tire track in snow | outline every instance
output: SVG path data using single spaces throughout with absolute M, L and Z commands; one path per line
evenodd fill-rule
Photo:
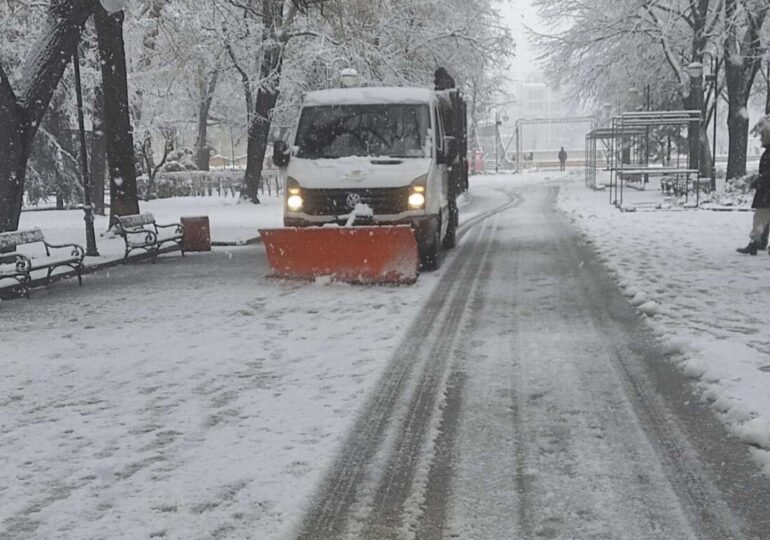
M 631 524 L 649 528 L 635 533 L 649 538 L 766 538 L 770 515 L 770 484 L 747 465 L 751 463 L 703 404 L 699 404 L 693 387 L 666 359 L 643 319 L 628 305 L 611 277 L 589 249 L 581 245 L 563 218 L 551 215 L 556 192 L 550 189 L 544 204 L 528 218 L 529 207 L 516 215 L 539 229 L 552 228 L 556 234 L 542 237 L 532 234 L 527 238 L 534 247 L 517 265 L 516 289 L 522 290 L 532 276 L 547 275 L 536 261 L 540 245 L 552 245 L 561 255 L 548 258 L 548 267 L 558 282 L 548 284 L 562 301 L 552 324 L 568 328 L 571 320 L 589 336 L 596 336 L 594 354 L 607 360 L 572 363 L 565 356 L 557 371 L 545 372 L 524 361 L 532 348 L 526 333 L 533 323 L 523 311 L 510 322 L 517 330 L 520 361 L 517 368 L 516 420 L 518 436 L 516 481 L 519 494 L 519 522 L 523 538 L 535 537 L 549 531 L 563 536 L 566 522 L 573 537 L 589 536 L 588 529 L 580 531 L 579 525 L 592 525 L 580 513 L 560 523 L 557 509 L 569 496 L 574 467 L 580 465 L 585 432 L 598 436 L 591 448 L 601 459 L 602 468 L 624 477 L 625 486 L 597 469 L 592 486 L 607 506 L 622 510 L 600 514 L 604 523 L 628 519 L 626 532 L 633 535 Z M 556 483 L 565 490 L 551 508 L 546 508 L 548 490 L 556 489 Z M 573 384 L 560 386 L 561 396 L 553 395 L 560 377 Z M 537 225 L 537 219 L 554 223 L 551 227 Z M 675 519 L 678 514 L 684 520 L 679 531 Z M 580 497 L 588 501 L 595 494 L 588 492 Z M 666 499 L 657 486 L 672 494 Z M 672 506 L 661 506 L 663 500 L 671 500 Z M 550 295 L 541 293 L 543 306 Z M 558 471 L 552 479 L 547 476 L 552 469 Z M 529 470 L 539 471 L 538 477 L 529 475 Z M 563 425 L 555 422 L 561 418 L 569 421 Z
M 484 226 L 489 218 L 521 203 L 517 197 L 510 195 L 506 202 L 465 222 L 458 230 L 458 240 L 471 233 L 469 240 L 458 245 L 456 254 L 446 270 L 444 277 L 430 297 L 394 355 L 379 384 L 377 392 L 371 397 L 360 414 L 329 474 L 322 484 L 319 493 L 300 526 L 297 537 L 303 539 L 343 537 L 348 529 L 355 510 L 367 493 L 382 491 L 368 482 L 374 462 L 382 449 L 393 414 L 400 402 L 407 402 L 410 398 L 405 395 L 412 373 L 423 363 L 429 362 L 433 356 L 425 352 L 426 336 L 449 336 L 450 340 L 457 332 L 460 318 L 454 319 L 452 324 L 441 325 L 443 313 L 463 313 L 471 290 L 472 276 L 477 276 L 484 259 L 480 256 L 489 247 L 478 240 L 486 235 L 487 242 L 491 241 L 489 230 Z M 433 388 L 429 385 L 420 389 L 435 397 L 442 388 Z M 428 415 L 421 419 L 426 428 L 433 415 Z M 405 491 L 401 489 L 399 499 L 405 499 Z M 434 346 L 441 346 L 439 339 Z M 417 439 L 410 437 L 410 443 Z M 482 227 L 474 228 L 481 222 Z M 421 431 L 422 425 L 415 430 Z
M 703 402 L 697 398 L 698 393 L 667 357 L 658 345 L 649 346 L 653 339 L 645 322 L 628 304 L 620 293 L 607 295 L 608 289 L 618 290 L 611 276 L 598 264 L 587 246 L 562 240 L 559 247 L 576 264 L 587 263 L 577 275 L 578 289 L 587 306 L 592 306 L 594 325 L 602 327 L 607 335 L 608 352 L 635 413 L 655 450 L 698 538 L 766 538 L 770 527 L 770 481 L 756 470 L 745 445 L 728 434 Z
M 433 455 L 434 442 L 430 436 L 433 421 L 441 421 L 441 411 L 450 369 L 454 362 L 454 356 L 469 309 L 469 302 L 476 289 L 495 242 L 496 223 L 493 218 L 493 225 L 483 229 L 477 242 L 476 257 L 466 266 L 458 288 L 452 301 L 447 307 L 445 316 L 436 319 L 443 322 L 436 335 L 429 338 L 433 341 L 432 347 L 424 352 L 425 368 L 418 387 L 409 404 L 406 418 L 402 421 L 394 448 L 391 452 L 384 474 L 379 483 L 363 534 L 363 538 L 396 538 L 400 529 L 405 534 L 408 528 L 413 528 L 418 524 L 408 519 L 416 520 L 417 506 L 427 486 L 421 484 L 429 470 Z
M 416 538 L 420 539 L 441 538 L 452 534 L 447 529 L 448 506 L 451 494 L 451 480 L 454 474 L 453 467 L 458 426 L 460 425 L 463 406 L 463 395 L 466 390 L 465 383 L 467 376 L 462 365 L 463 356 L 466 352 L 467 342 L 453 350 L 453 354 L 461 356 L 453 364 L 446 384 L 445 399 L 440 415 L 440 426 L 438 434 L 433 442 L 433 446 L 425 488 L 422 494 L 421 514 L 417 525 Z M 480 274 L 479 283 L 486 287 L 492 270 L 492 258 L 488 257 Z M 469 310 L 474 311 L 479 310 L 485 298 L 477 287 L 469 302 Z M 463 326 L 463 334 L 468 334 L 468 323 Z M 495 242 L 495 252 L 499 247 L 499 242 Z

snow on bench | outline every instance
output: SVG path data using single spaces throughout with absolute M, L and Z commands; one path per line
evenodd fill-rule
M 83 260 L 85 255 L 84 249 L 78 244 L 51 244 L 46 241 L 42 232 L 39 228 L 26 230 L 0 233 L 0 280 L 11 279 L 17 281 L 23 295 L 28 298 L 32 282 L 32 272 L 46 270 L 45 284 L 49 284 L 52 273 L 57 268 L 68 267 L 74 270 L 77 276 L 79 284 L 82 285 Z M 44 248 L 45 256 L 28 248 L 23 252 L 17 251 L 20 246 L 24 247 L 41 243 Z M 52 249 L 57 251 L 52 255 Z M 64 252 L 69 249 L 69 253 Z
M 117 217 L 114 227 L 115 232 L 122 237 L 125 243 L 125 251 L 124 260 L 127 260 L 132 251 L 140 249 L 145 251 L 151 255 L 154 262 L 162 246 L 168 243 L 177 245 L 184 257 L 184 247 L 182 242 L 184 231 L 184 227 L 181 223 L 161 224 L 156 223 L 154 216 L 148 212 L 144 213 Z

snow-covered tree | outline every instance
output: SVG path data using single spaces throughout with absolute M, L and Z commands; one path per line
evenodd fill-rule
M 760 68 L 767 45 L 762 42 L 762 32 L 770 6 L 770 0 L 725 0 L 725 23 L 724 54 L 727 61 L 725 67 L 728 101 L 728 122 L 729 144 L 727 171 L 727 179 L 746 175 L 746 158 L 748 146 L 749 122 L 747 107 L 756 75 Z
M 39 39 L 31 47 L 12 84 L 3 65 L 0 63 L 0 124 L 3 128 L 0 132 L 0 155 L 5 156 L 0 162 L 0 231 L 17 230 L 24 193 L 27 168 L 32 141 L 48 108 L 49 103 L 78 42 L 82 27 L 95 8 L 92 0 L 51 0 Z
M 282 84 L 282 102 L 279 107 L 279 118 L 293 118 L 302 91 L 338 86 L 341 68 L 355 68 L 366 84 L 432 86 L 434 69 L 442 65 L 453 75 L 458 85 L 468 94 L 471 125 L 474 126 L 494 100 L 494 93 L 504 87 L 508 61 L 513 52 L 513 42 L 508 29 L 501 24 L 495 2 L 488 0 L 461 1 L 457 0 L 389 0 L 359 1 L 331 0 L 325 3 L 321 17 L 312 21 L 289 45 L 286 56 L 285 81 L 293 82 L 291 86 Z
M 534 0 L 543 19 L 558 31 L 538 37 L 546 69 L 556 81 L 566 83 L 574 88 L 577 96 L 600 106 L 607 101 L 627 106 L 629 88 L 643 88 L 649 84 L 657 106 L 670 105 L 672 96 L 677 96 L 680 103 L 677 108 L 698 108 L 700 97 L 691 94 L 687 66 L 693 62 L 703 63 L 709 53 L 713 56 L 719 51 L 723 20 L 723 0 L 598 0 L 594 2 L 583 2 L 579 0 Z M 703 120 L 700 132 L 691 141 L 691 145 L 700 144 L 700 173 L 707 176 L 711 167 L 706 121 L 714 99 L 702 106 Z

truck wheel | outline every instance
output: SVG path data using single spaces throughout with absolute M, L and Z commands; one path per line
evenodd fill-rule
M 456 234 L 458 219 L 458 211 L 455 205 L 452 205 L 449 212 L 449 220 L 447 229 L 446 234 L 443 241 L 443 247 L 446 249 L 453 249 L 456 245 Z
M 419 250 L 421 269 L 428 271 L 435 270 L 439 267 L 441 243 L 440 234 L 440 224 L 436 229 L 435 233 L 431 239 L 421 241 L 418 246 Z

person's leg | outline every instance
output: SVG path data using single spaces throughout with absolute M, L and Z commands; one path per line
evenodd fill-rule
M 754 212 L 753 224 L 750 236 L 751 241 L 759 245 L 760 245 L 766 228 L 770 222 L 770 208 L 757 208 Z
M 770 209 L 766 208 L 756 208 L 754 212 L 752 228 L 750 234 L 750 243 L 745 247 L 736 249 L 738 252 L 744 254 L 756 255 L 758 250 L 761 249 L 761 242 L 765 227 L 770 221 Z

